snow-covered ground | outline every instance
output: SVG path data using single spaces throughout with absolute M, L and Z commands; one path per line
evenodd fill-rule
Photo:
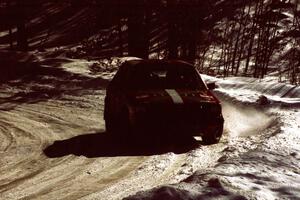
M 217 164 L 204 170 L 198 170 L 191 176 L 176 184 L 161 186 L 151 190 L 138 193 L 125 199 L 127 200 L 140 199 L 182 199 L 186 200 L 199 199 L 264 199 L 268 200 L 275 199 L 300 199 L 300 105 L 300 88 L 290 85 L 275 82 L 269 79 L 260 80 L 252 78 L 236 77 L 223 79 L 219 79 L 203 75 L 204 79 L 209 82 L 216 82 L 219 88 L 215 90 L 216 94 L 223 100 L 223 112 L 225 117 L 228 136 L 225 147 L 222 151 L 222 157 L 219 158 Z M 267 101 L 261 101 L 261 95 L 267 96 Z
M 203 76 L 207 82 L 215 81 L 219 87 L 214 91 L 222 101 L 225 120 L 224 135 L 219 144 L 204 146 L 195 140 L 174 143 L 170 142 L 157 146 L 144 144 L 140 145 L 117 141 L 105 133 L 104 122 L 102 118 L 105 87 L 116 71 L 116 66 L 125 59 L 94 61 L 59 58 L 48 58 L 44 55 L 36 55 L 40 66 L 23 73 L 24 77 L 10 77 L 5 81 L 1 81 L 0 88 L 0 199 L 174 199 L 300 199 L 300 130 L 300 88 L 278 83 L 270 78 L 262 80 L 241 77 L 235 78 L 219 79 L 207 76 Z

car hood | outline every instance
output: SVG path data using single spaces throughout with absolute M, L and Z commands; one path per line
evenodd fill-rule
M 128 95 L 131 100 L 135 103 L 143 103 L 164 104 L 180 104 L 201 103 L 219 103 L 218 99 L 208 90 L 197 90 L 175 89 L 162 89 L 160 90 L 148 90 L 129 92 Z

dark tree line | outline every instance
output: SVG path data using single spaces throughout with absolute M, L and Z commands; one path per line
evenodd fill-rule
M 300 40 L 299 17 L 300 6 L 298 0 L 283 1 L 279 0 L 253 0 L 237 2 L 238 6 L 229 15 L 222 17 L 209 32 L 210 43 L 203 54 L 208 56 L 202 57 L 202 62 L 200 68 L 209 72 L 217 73 L 224 76 L 235 76 L 239 75 L 250 76 L 261 78 L 268 74 L 272 74 L 278 76 L 282 79 L 287 79 L 294 84 L 300 84 L 300 48 Z M 227 7 L 231 7 L 232 2 L 226 1 L 229 3 Z
M 53 14 L 52 18 L 47 16 L 42 19 L 50 25 L 41 40 L 40 46 L 47 46 L 48 41 L 59 25 L 53 25 L 57 20 L 58 24 L 62 14 L 68 12 L 77 14 L 86 8 L 86 14 L 82 15 L 86 18 L 82 23 L 85 36 L 81 31 L 75 31 L 82 45 L 80 49 L 83 55 L 112 56 L 135 56 L 145 58 L 159 58 L 182 59 L 194 63 L 202 72 L 217 74 L 224 76 L 241 75 L 263 78 L 267 74 L 272 73 L 278 76 L 283 80 L 288 79 L 294 84 L 300 84 L 300 49 L 299 45 L 300 39 L 300 11 L 299 0 L 228 0 L 224 1 L 216 0 L 75 0 L 54 0 L 50 1 L 40 0 L 0 0 L 0 31 L 8 31 L 7 40 L 12 48 L 25 51 L 38 46 L 31 45 L 31 38 L 37 25 L 33 26 L 32 21 L 42 14 L 47 7 L 57 5 L 63 7 L 60 14 Z
M 16 45 L 18 50 L 27 51 L 28 49 L 28 33 L 27 28 L 28 20 L 33 16 L 37 15 L 39 11 L 41 3 L 39 0 L 0 0 L 0 31 L 8 30 L 9 34 L 9 44 L 12 49 L 16 40 Z M 16 29 L 16 33 L 17 34 L 13 35 L 13 29 Z

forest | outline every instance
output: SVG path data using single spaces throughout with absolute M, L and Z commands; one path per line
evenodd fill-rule
M 115 57 L 130 56 L 155 59 L 180 59 L 194 64 L 200 72 L 221 77 L 236 76 L 243 76 L 261 78 L 268 76 L 277 77 L 279 82 L 288 82 L 295 85 L 300 85 L 300 9 L 299 0 L 160 0 L 25 0 L 0 0 L 0 48 L 13 51 L 24 51 L 28 52 L 53 50 L 59 53 L 63 52 L 67 57 L 74 58 L 99 59 Z

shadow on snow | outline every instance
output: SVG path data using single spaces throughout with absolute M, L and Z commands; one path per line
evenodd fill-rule
M 127 156 L 143 156 L 156 155 L 165 153 L 169 152 L 173 152 L 177 154 L 185 153 L 189 151 L 198 147 L 199 143 L 194 138 L 174 139 L 150 140 L 143 139 L 143 137 L 135 138 L 128 137 L 127 139 L 122 138 L 122 139 L 105 132 L 98 132 L 100 133 L 87 134 L 81 135 L 68 139 L 60 141 L 56 141 L 45 149 L 44 150 L 45 155 L 51 158 L 60 157 L 73 154 L 73 155 L 89 157 L 104 157 Z
M 10 110 L 21 104 L 28 103 L 35 103 L 52 99 L 60 99 L 64 95 L 74 95 L 79 96 L 90 93 L 92 91 L 105 89 L 109 81 L 100 77 L 91 77 L 78 74 L 67 71 L 60 67 L 63 64 L 72 61 L 61 59 L 53 59 L 46 61 L 39 63 L 30 62 L 20 63 L 17 62 L 9 65 L 4 68 L 0 68 L 0 84 L 6 91 L 6 88 L 12 88 L 9 93 L 3 92 L 0 98 L 0 110 Z M 48 67 L 43 64 L 51 64 L 51 67 Z

